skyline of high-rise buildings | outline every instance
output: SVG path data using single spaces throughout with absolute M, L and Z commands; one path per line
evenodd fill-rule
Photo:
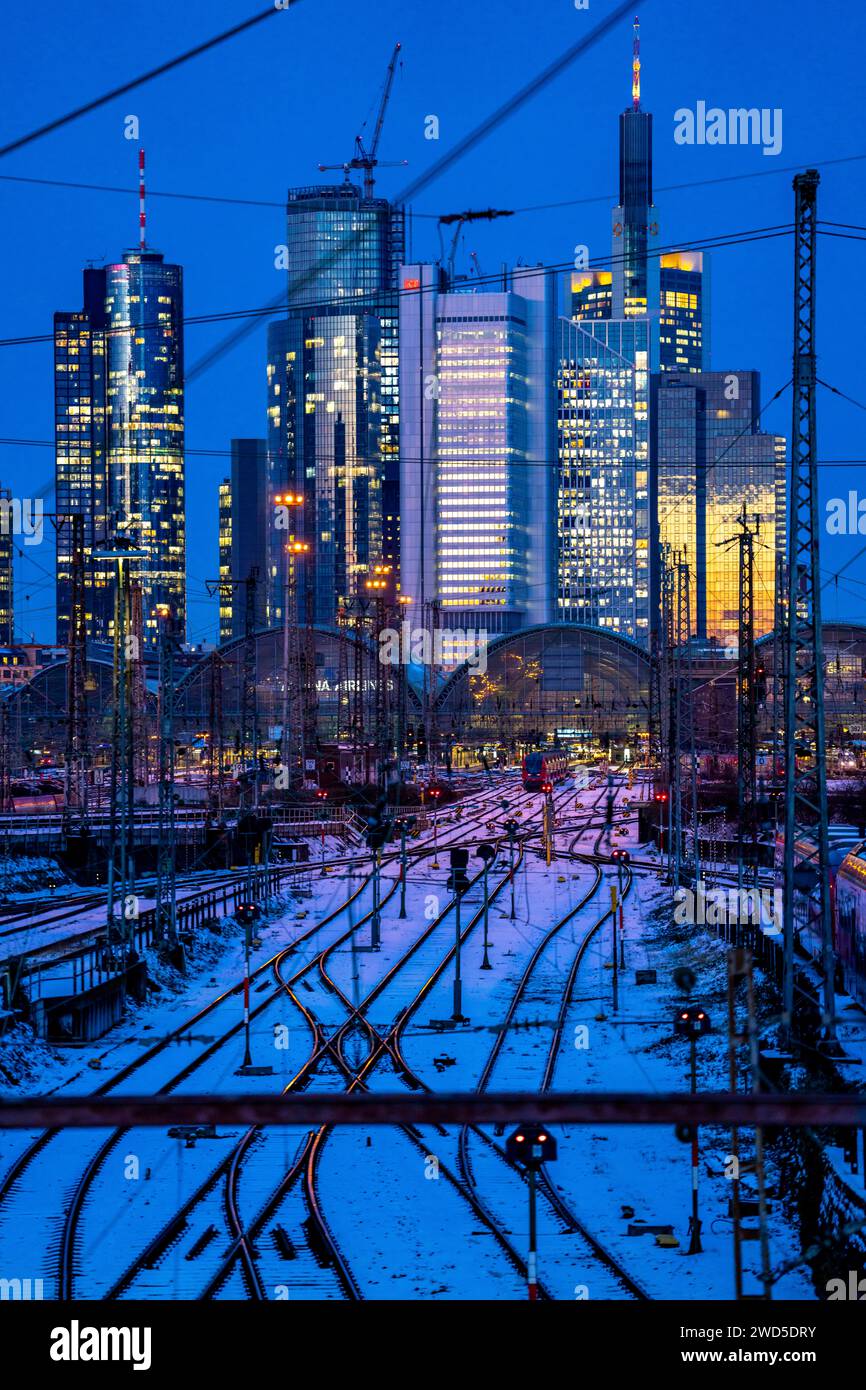
M 619 114 L 618 200 L 611 212 L 611 269 L 575 270 L 563 284 L 566 317 L 558 310 L 561 276 L 542 267 L 503 270 L 499 282 L 450 278 L 440 263 L 404 262 L 405 211 L 349 182 L 290 189 L 286 203 L 285 313 L 268 326 L 265 438 L 232 441 L 232 477 L 219 485 L 219 576 L 237 583 L 257 567 L 255 625 L 283 624 L 288 586 L 295 591 L 289 614 L 327 627 L 346 620 L 375 566 L 390 566 L 419 619 L 428 604 L 452 627 L 483 627 L 492 635 L 551 620 L 589 624 L 649 647 L 657 616 L 659 545 L 683 555 L 693 566 L 695 636 L 729 645 L 737 575 L 715 555 L 729 522 L 726 497 L 755 471 L 755 509 L 775 550 L 779 543 L 779 439 L 762 433 L 748 403 L 760 395 L 757 373 L 740 372 L 748 388 L 740 407 L 724 415 L 709 357 L 709 263 L 701 251 L 663 249 L 653 191 L 653 116 L 642 106 L 639 28 L 635 25 L 631 103 Z M 145 643 L 156 642 L 156 605 L 169 603 L 185 630 L 185 545 L 182 269 L 143 245 L 104 267 L 84 270 L 83 309 L 54 315 L 57 511 L 84 516 L 88 638 L 106 642 L 113 634 L 114 565 L 99 549 L 124 534 L 145 552 L 131 574 L 141 586 Z M 57 526 L 57 636 L 67 640 L 72 577 L 71 527 Z M 237 589 L 230 601 L 220 592 L 219 639 L 240 635 L 242 597 Z M 688 485 L 695 489 L 690 507 L 670 502 Z M 289 566 L 286 546 L 297 540 L 299 553 Z

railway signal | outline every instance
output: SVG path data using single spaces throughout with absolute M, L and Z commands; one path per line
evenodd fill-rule
M 545 1126 L 535 1123 L 521 1124 L 506 1140 L 506 1153 L 509 1158 L 527 1171 L 529 1196 L 529 1248 L 527 1264 L 527 1285 L 529 1301 L 536 1301 L 538 1297 L 537 1261 L 536 1182 L 538 1173 L 545 1162 L 556 1160 L 558 1155 L 557 1142 Z
M 371 923 L 371 949 L 379 949 L 381 942 L 380 891 L 381 849 L 390 837 L 393 827 L 386 815 L 386 803 L 381 796 L 366 819 L 365 839 L 368 847 L 371 851 L 373 864 L 373 909 Z
M 434 786 L 428 789 L 429 793 L 434 805 L 432 817 L 433 821 L 434 856 L 431 866 L 434 870 L 439 868 L 438 859 L 438 830 L 437 811 L 439 800 L 441 796 L 441 788 Z
M 695 1095 L 697 1091 L 696 1056 L 696 1046 L 698 1039 L 711 1031 L 711 1022 L 705 1010 L 698 1006 L 685 1006 L 678 1010 L 674 1020 L 674 1031 L 677 1036 L 688 1038 L 690 1045 L 690 1094 Z M 689 1223 L 690 1242 L 687 1254 L 702 1253 L 701 1234 L 698 1201 L 698 1175 L 699 1161 L 698 1126 L 689 1126 L 688 1138 L 691 1142 L 692 1211 Z
M 504 823 L 504 828 L 509 838 L 510 860 L 510 920 L 515 920 L 515 890 L 514 875 L 515 865 L 514 861 L 515 839 L 518 823 L 513 817 Z
M 490 864 L 496 855 L 495 847 L 488 842 L 484 842 L 478 846 L 476 854 L 484 863 L 483 874 L 484 906 L 483 929 L 484 933 L 483 950 L 483 959 L 481 969 L 492 969 L 489 959 L 488 949 L 489 945 L 488 936 L 489 893 L 488 888 L 488 875 Z
M 321 831 L 321 876 L 325 877 L 325 821 L 323 816 Z M 327 800 L 328 793 L 325 788 L 319 787 L 316 792 L 316 798 L 323 802 Z
M 252 902 L 245 902 L 237 905 L 235 911 L 236 919 L 244 926 L 244 973 L 243 1004 L 245 1047 L 241 1071 L 252 1066 L 250 1039 L 250 957 L 252 925 L 258 919 L 260 910 L 257 904 Z
M 401 889 L 399 919 L 405 919 L 407 915 L 406 906 L 407 863 L 406 842 L 407 834 L 415 827 L 416 817 L 410 816 L 402 818 L 399 824 L 399 829 L 401 852 Z
M 469 850 L 461 848 L 455 848 L 450 851 L 451 870 L 447 886 L 455 895 L 455 975 L 453 989 L 453 1009 L 452 1018 L 454 1022 L 466 1022 L 462 1010 L 461 941 L 461 922 L 460 907 L 462 894 L 468 890 L 470 883 L 466 870 L 468 864 Z

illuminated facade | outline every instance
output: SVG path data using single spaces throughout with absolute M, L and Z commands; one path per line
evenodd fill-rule
M 612 318 L 613 290 L 612 284 L 613 278 L 611 270 L 587 270 L 572 272 L 570 292 L 571 296 L 570 313 L 574 320 L 608 319 Z
M 632 104 L 619 116 L 619 201 L 612 213 L 611 269 L 579 269 L 571 273 L 569 315 L 575 321 L 646 318 L 658 323 L 658 362 L 652 369 L 677 372 L 700 371 L 709 364 L 709 346 L 706 335 L 709 318 L 709 263 L 700 252 L 678 251 L 661 253 L 659 217 L 653 198 L 652 115 L 641 108 L 641 76 L 639 27 L 636 21 L 632 70 Z
M 240 438 L 231 440 L 231 475 L 219 487 L 219 577 L 227 587 L 221 588 L 219 597 L 220 641 L 245 636 L 247 593 L 243 582 L 253 576 L 256 581 L 253 596 L 253 622 L 256 629 L 264 628 L 266 621 L 265 576 L 267 561 L 267 454 L 265 439 Z
M 648 490 L 649 444 L 648 400 L 652 326 L 648 320 L 603 321 L 579 324 L 560 319 L 558 356 L 557 619 L 601 627 L 646 645 L 649 637 L 650 602 L 649 593 L 650 540 Z
M 286 317 L 270 325 L 268 336 L 268 490 L 270 501 L 288 491 L 304 497 L 291 531 L 311 546 L 312 584 L 301 586 L 301 611 L 309 588 L 315 621 L 332 622 L 338 609 L 356 594 L 372 564 L 385 560 L 395 564 L 399 553 L 398 318 L 394 289 L 396 269 L 403 252 L 403 213 L 382 199 L 365 199 L 357 187 L 347 184 L 290 190 L 287 207 L 288 300 Z M 286 530 L 268 525 L 266 605 L 269 622 L 282 622 L 286 588 Z
M 740 570 L 738 546 L 726 543 L 738 533 L 737 519 L 744 505 L 751 526 L 759 518 L 755 549 L 755 631 L 758 636 L 771 630 L 774 622 L 775 556 L 784 550 L 785 516 L 785 478 L 784 439 L 759 431 L 760 385 L 758 372 L 660 374 L 652 377 L 652 451 L 651 488 L 653 524 L 660 546 L 686 559 L 690 566 L 692 630 L 697 637 L 734 649 L 738 644 Z M 654 564 L 653 583 L 654 605 L 657 609 L 660 584 L 660 561 Z
M 230 640 L 232 633 L 232 621 L 233 605 L 230 584 L 232 572 L 232 481 L 230 477 L 222 480 L 219 486 L 218 497 L 218 552 L 219 558 L 218 571 L 220 586 L 218 597 L 219 609 L 219 639 L 220 643 Z
M 654 250 L 660 243 L 658 216 L 653 203 L 652 114 L 641 109 L 641 85 L 639 25 L 636 20 L 632 72 L 632 103 L 619 117 L 619 200 L 612 213 L 612 299 L 611 318 L 641 317 L 653 311 L 658 302 L 658 265 Z
M 105 325 L 105 272 L 101 269 L 84 270 L 84 308 L 78 312 L 54 314 L 55 445 L 56 457 L 55 493 L 58 516 L 76 513 L 83 517 L 86 578 L 86 618 L 88 638 L 107 641 L 113 616 L 112 568 L 99 562 L 92 549 L 107 540 L 108 487 L 106 433 Z M 71 608 L 72 526 L 60 523 L 56 528 L 56 610 L 57 642 L 67 643 Z
M 547 621 L 553 604 L 555 553 L 555 323 L 553 278 L 539 270 L 523 269 L 508 273 L 500 291 L 448 292 L 438 266 L 410 265 L 401 268 L 400 336 L 401 348 L 401 588 L 416 605 L 437 604 L 442 625 L 506 633 L 529 622 Z
M 11 525 L 8 521 L 12 498 L 11 490 L 0 488 L 0 499 L 8 505 L 3 509 L 6 519 L 6 524 L 0 526 L 0 647 L 11 647 L 14 642 L 14 594 L 13 571 L 13 542 Z
M 98 546 L 121 532 L 147 553 L 135 562 L 134 577 L 142 586 L 144 642 L 151 647 L 157 640 L 156 605 L 170 604 L 183 634 L 185 627 L 185 536 L 182 270 L 153 250 L 126 251 L 121 261 L 84 274 L 84 312 L 55 315 L 55 403 L 57 512 L 80 512 L 85 518 L 85 558 L 88 636 L 106 641 L 113 633 L 113 567 L 99 561 Z M 71 591 L 71 527 L 59 527 L 57 559 L 58 642 L 67 640 Z
M 704 343 L 709 323 L 708 300 L 708 264 L 705 270 L 703 253 L 678 251 L 661 255 L 659 259 L 659 354 L 661 371 L 690 372 L 702 371 L 709 358 L 708 344 Z

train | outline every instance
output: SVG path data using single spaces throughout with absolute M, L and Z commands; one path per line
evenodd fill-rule
M 524 788 L 529 791 L 541 791 L 546 783 L 555 784 L 562 781 L 568 776 L 570 771 L 567 757 L 563 754 L 547 752 L 535 752 L 526 755 L 523 759 L 522 768 L 522 779 Z
M 837 965 L 836 987 L 846 993 L 860 1005 L 866 1008 L 866 845 L 860 832 L 851 827 L 831 825 L 829 829 L 829 875 L 830 907 L 834 949 Z M 820 933 L 812 890 L 813 876 L 807 874 L 798 881 L 797 867 L 809 865 L 814 848 L 809 840 L 795 844 L 795 872 L 794 919 L 796 929 L 810 928 L 804 945 L 818 954 Z

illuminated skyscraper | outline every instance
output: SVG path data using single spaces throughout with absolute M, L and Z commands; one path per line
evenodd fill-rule
M 84 294 L 82 311 L 54 314 L 54 374 L 55 392 L 56 508 L 59 516 L 77 513 L 83 517 L 86 576 L 86 617 L 88 638 L 107 641 L 113 617 L 112 567 L 94 556 L 93 547 L 107 540 L 108 488 L 108 463 L 106 437 L 105 316 L 105 270 L 86 269 L 83 276 Z M 67 643 L 71 608 L 72 528 L 68 523 L 56 526 L 56 622 L 58 643 Z
M 708 263 L 705 269 L 703 253 L 678 251 L 662 254 L 659 259 L 660 316 L 659 321 L 659 365 L 661 371 L 686 372 L 700 372 L 709 360 Z
M 399 552 L 397 306 L 394 291 L 396 270 L 403 253 L 404 215 L 385 200 L 366 197 L 348 181 L 341 186 L 320 186 L 289 191 L 287 210 L 288 307 L 286 316 L 270 325 L 268 336 L 268 481 L 270 499 L 287 491 L 304 496 L 293 531 L 311 545 L 314 619 L 330 624 L 341 604 L 355 595 L 372 563 L 396 563 Z M 285 558 L 286 530 L 268 526 L 267 611 L 271 623 L 282 622 L 286 581 Z
M 760 431 L 760 378 L 756 371 L 659 374 L 651 380 L 652 451 L 651 488 L 652 524 L 660 546 L 682 555 L 690 564 L 692 630 L 697 637 L 733 649 L 738 643 L 740 572 L 737 546 L 725 544 L 738 533 L 737 519 L 744 506 L 750 526 L 759 525 L 755 548 L 755 632 L 759 636 L 771 630 L 774 622 L 775 556 L 784 549 L 785 515 L 784 439 Z M 653 602 L 657 609 L 660 583 L 660 556 L 653 565 Z
M 612 213 L 611 269 L 584 269 L 571 272 L 569 313 L 575 321 L 648 318 L 658 326 L 657 361 L 654 353 L 653 371 L 701 371 L 709 363 L 709 347 L 705 327 L 709 319 L 708 288 L 709 263 L 700 252 L 677 251 L 663 252 L 658 213 L 653 201 L 652 115 L 641 108 L 640 26 L 635 20 L 632 68 L 632 102 L 619 118 L 619 201 Z
M 230 585 L 232 574 L 232 478 L 228 477 L 220 482 L 218 492 L 218 573 L 221 583 L 218 593 L 219 615 L 219 642 L 224 643 L 232 638 L 233 595 Z
M 0 488 L 0 530 L 0 646 L 11 646 L 14 642 L 14 604 L 12 527 L 10 521 L 12 514 L 12 495 L 10 489 Z
M 170 603 L 182 634 L 185 628 L 185 535 L 182 269 L 164 262 L 162 254 L 142 247 L 123 253 L 122 261 L 84 273 L 84 310 L 55 315 L 55 383 L 56 487 L 58 513 L 81 512 L 85 519 L 85 570 L 88 636 L 106 641 L 113 633 L 113 565 L 99 560 L 99 545 L 123 534 L 147 553 L 134 563 L 134 577 L 142 586 L 144 644 L 154 646 L 157 638 L 156 606 Z M 69 622 L 71 569 L 70 526 L 58 528 L 57 571 L 58 641 L 65 641 Z
M 658 301 L 658 258 L 651 252 L 660 244 L 657 213 L 653 203 L 652 140 L 652 114 L 641 110 L 640 26 L 636 19 L 634 27 L 631 105 L 619 116 L 619 201 L 612 214 L 612 318 L 640 317 L 652 312 Z
M 246 630 L 246 590 L 241 584 L 252 575 L 257 576 L 254 598 L 254 624 L 257 629 L 267 626 L 265 576 L 267 561 L 267 457 L 265 439 L 241 438 L 231 440 L 231 474 L 219 486 L 219 576 L 221 580 L 235 582 L 220 591 L 219 612 L 220 641 L 243 636 Z
M 558 548 L 556 618 L 605 628 L 646 645 L 649 632 L 649 538 L 648 483 L 649 449 L 648 394 L 652 325 L 645 319 L 590 321 L 579 324 L 564 319 L 559 321 L 557 530 Z
M 553 278 L 542 270 L 528 268 L 506 273 L 502 288 L 449 293 L 438 266 L 405 265 L 400 272 L 401 520 L 401 588 L 415 605 L 438 604 L 442 626 L 502 633 L 552 618 L 555 556 L 555 327 Z

